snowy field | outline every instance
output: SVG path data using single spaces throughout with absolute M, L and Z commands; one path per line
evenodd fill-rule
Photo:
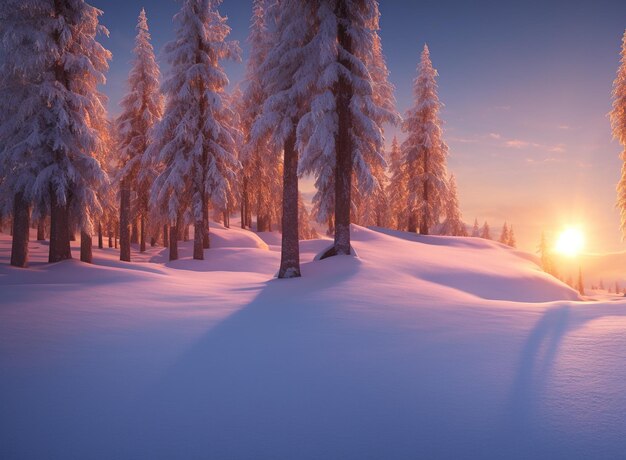
M 263 235 L 215 226 L 205 261 L 191 261 L 191 243 L 182 243 L 182 260 L 170 263 L 163 248 L 153 248 L 130 263 L 118 262 L 116 250 L 94 250 L 94 266 L 71 261 L 47 265 L 45 244 L 31 243 L 31 268 L 24 270 L 8 267 L 9 235 L 0 234 L 0 459 L 415 459 L 461 458 L 516 459 L 617 459 L 626 457 L 626 301 L 617 299 L 582 302 L 574 291 L 540 271 L 533 256 L 483 239 L 428 237 L 353 227 L 353 243 L 358 256 L 313 261 L 314 256 L 329 244 L 328 239 L 302 242 L 302 279 L 273 280 L 279 261 L 277 233 Z

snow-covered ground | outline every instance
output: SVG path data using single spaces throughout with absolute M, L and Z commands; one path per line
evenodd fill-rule
M 353 241 L 358 257 L 341 257 L 312 262 L 315 255 L 328 245 L 328 239 L 302 242 L 302 279 L 273 280 L 279 261 L 277 234 L 264 234 L 267 244 L 252 232 L 215 226 L 205 262 L 190 260 L 191 243 L 182 244 L 183 259 L 169 264 L 165 250 L 154 247 L 131 263 L 118 262 L 116 250 L 94 250 L 94 266 L 74 261 L 45 265 L 46 244 L 32 243 L 31 269 L 21 270 L 7 266 L 10 238 L 0 234 L 0 459 L 259 459 L 624 458 L 626 450 L 626 301 L 582 302 L 570 288 L 539 271 L 533 256 L 482 239 L 415 236 L 387 230 L 354 227 Z

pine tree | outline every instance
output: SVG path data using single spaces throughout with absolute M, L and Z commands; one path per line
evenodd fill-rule
M 491 236 L 489 224 L 485 221 L 483 226 L 481 230 L 481 234 L 480 237 L 484 239 L 488 239 L 490 240 L 492 239 Z
M 626 30 L 623 36 L 621 54 L 620 66 L 613 84 L 613 90 L 612 94 L 613 98 L 612 110 L 610 114 L 611 125 L 614 138 L 619 141 L 623 148 L 621 155 L 623 162 L 621 173 L 621 177 L 617 187 L 617 206 L 621 214 L 621 230 L 623 238 L 626 238 Z
M 166 218 L 172 223 L 170 231 L 170 260 L 177 258 L 177 233 L 191 221 L 195 228 L 193 259 L 203 259 L 208 207 L 209 201 L 225 208 L 240 166 L 235 157 L 236 141 L 233 134 L 236 128 L 230 124 L 235 117 L 223 102 L 228 79 L 219 62 L 225 59 L 239 59 L 240 51 L 238 43 L 225 41 L 231 30 L 215 8 L 222 2 L 215 0 L 186 0 L 174 18 L 175 28 L 175 39 L 166 45 L 165 52 L 170 69 L 162 88 L 167 98 L 163 118 L 155 125 L 154 142 L 148 149 L 149 155 L 157 159 L 162 165 L 162 169 L 154 181 L 151 193 L 151 201 L 156 208 L 164 210 Z
M 265 97 L 261 115 L 256 119 L 251 132 L 254 144 L 268 143 L 270 147 L 269 151 L 275 154 L 283 150 L 282 244 L 281 249 L 281 261 L 278 278 L 291 278 L 300 277 L 298 213 L 298 151 L 296 147 L 296 127 L 309 101 L 309 89 L 313 82 L 315 67 L 315 61 L 309 47 L 312 31 L 312 4 L 295 0 L 286 0 L 273 5 L 270 14 L 276 14 L 276 20 L 272 39 L 273 45 L 268 52 L 260 70 Z
M 578 279 L 577 284 L 577 289 L 580 295 L 585 295 L 584 285 L 581 267 L 579 267 Z
M 142 173 L 141 168 L 151 163 L 146 154 L 150 141 L 149 132 L 162 115 L 163 109 L 163 98 L 159 90 L 159 82 L 160 74 L 151 43 L 145 10 L 142 8 L 138 20 L 134 52 L 135 58 L 128 79 L 129 91 L 121 103 L 123 111 L 117 120 L 118 146 L 120 157 L 120 169 L 118 173 L 118 180 L 120 184 L 120 260 L 130 261 L 131 192 L 136 193 L 140 223 L 140 252 L 146 251 L 146 223 L 148 216 L 148 193 L 153 179 L 149 173 Z
M 279 210 L 280 210 L 282 186 L 282 163 L 279 151 L 271 152 L 272 146 L 265 138 L 252 137 L 251 132 L 253 123 L 261 113 L 266 96 L 266 91 L 263 84 L 263 64 L 272 45 L 273 37 L 272 29 L 275 24 L 276 6 L 271 4 L 266 0 L 254 0 L 253 5 L 253 13 L 248 40 L 250 47 L 250 55 L 247 62 L 243 93 L 239 105 L 239 110 L 244 140 L 241 159 L 243 165 L 242 174 L 242 221 L 244 227 L 250 227 L 252 210 L 257 213 L 257 231 L 271 231 L 272 223 L 280 220 Z
M 467 231 L 461 215 L 458 196 L 458 191 L 454 174 L 451 174 L 448 180 L 448 192 L 445 207 L 445 219 L 441 227 L 440 234 L 454 236 L 467 236 Z
M 41 0 L 8 0 L 2 3 L 1 17 L 4 52 L 3 83 L 10 74 L 13 81 L 2 89 L 2 109 L 12 109 L 13 116 L 10 121 L 2 124 L 0 135 L 4 145 L 3 163 L 19 169 L 21 173 L 7 178 L 3 186 L 12 191 L 17 201 L 22 200 L 20 208 L 33 204 L 35 216 L 44 216 L 49 209 L 51 217 L 49 262 L 71 258 L 70 244 L 70 231 L 77 225 L 84 241 L 81 252 L 81 260 L 90 262 L 91 236 L 95 221 L 102 212 L 98 192 L 106 178 L 97 159 L 102 156 L 103 142 L 102 138 L 106 123 L 104 97 L 98 90 L 98 85 L 104 83 L 110 55 L 96 40 L 97 33 L 109 33 L 98 22 L 101 11 L 80 0 L 69 0 L 62 2 L 49 2 Z
M 509 230 L 508 226 L 506 222 L 504 222 L 500 236 L 499 241 L 500 243 L 508 245 L 509 239 Z
M 481 236 L 481 232 L 478 220 L 475 217 L 475 222 L 474 222 L 471 234 L 472 237 L 479 237 Z
M 390 179 L 387 188 L 387 194 L 389 202 L 389 207 L 393 226 L 400 231 L 406 229 L 407 217 L 406 207 L 407 199 L 406 175 L 399 144 L 396 136 L 394 136 L 391 147 L 389 163 L 389 169 Z
M 514 231 L 512 226 L 510 226 L 509 230 L 509 234 L 508 239 L 506 243 L 509 246 L 513 248 L 516 248 L 516 240 Z
M 417 70 L 418 74 L 414 82 L 414 106 L 408 110 L 403 123 L 403 130 L 408 134 L 402 145 L 402 152 L 407 171 L 408 203 L 410 218 L 409 231 L 414 231 L 419 223 L 420 234 L 428 234 L 431 227 L 438 223 L 438 212 L 444 208 L 447 197 L 447 172 L 446 159 L 449 149 L 444 141 L 439 114 L 442 105 L 438 99 L 436 79 L 437 71 L 433 68 L 428 47 L 425 44 Z
M 545 272 L 550 274 L 556 277 L 557 275 L 552 258 L 552 256 L 547 239 L 544 232 L 542 232 L 541 237 L 540 243 L 538 248 L 538 252 L 540 255 L 542 268 Z
M 298 216 L 299 240 L 307 240 L 319 238 L 317 233 L 311 224 L 311 216 L 307 209 L 303 199 L 302 194 L 299 194 L 298 203 Z
M 327 221 L 334 213 L 334 246 L 321 257 L 350 254 L 350 219 L 353 188 L 356 184 L 362 193 L 370 193 L 380 186 L 375 176 L 376 165 L 385 165 L 382 154 L 384 142 L 382 126 L 386 122 L 396 123 L 398 118 L 394 108 L 378 34 L 379 14 L 377 2 L 373 0 L 330 0 L 315 3 L 316 34 L 312 42 L 312 50 L 318 54 L 313 98 L 309 110 L 298 125 L 298 142 L 302 150 L 302 159 L 299 170 L 300 174 L 312 173 L 315 177 L 317 191 L 314 201 L 318 221 Z M 357 184 L 352 183 L 354 174 Z

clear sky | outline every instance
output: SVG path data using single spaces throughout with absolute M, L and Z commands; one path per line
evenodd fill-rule
M 439 71 L 440 98 L 444 104 L 445 137 L 450 147 L 449 168 L 457 177 L 463 216 L 468 223 L 488 221 L 496 237 L 505 219 L 513 225 L 520 247 L 534 251 L 543 230 L 555 234 L 567 225 L 581 225 L 586 232 L 588 250 L 600 252 L 626 250 L 618 231 L 619 216 L 615 206 L 615 186 L 620 174 L 619 145 L 612 140 L 608 118 L 611 86 L 618 66 L 621 37 L 626 27 L 626 0 L 601 1 L 418 1 L 382 0 L 381 5 L 381 34 L 400 113 L 411 106 L 411 89 L 418 57 L 424 43 L 428 43 L 434 65 Z M 172 38 L 172 17 L 180 6 L 175 0 L 91 0 L 92 4 L 103 10 L 102 23 L 110 29 L 110 38 L 101 40 L 114 54 L 107 85 L 103 89 L 110 99 L 109 108 L 112 115 L 119 113 L 119 101 L 124 91 L 130 64 L 137 14 L 145 6 L 157 56 L 165 42 Z M 252 0 L 225 0 L 220 9 L 233 29 L 231 38 L 240 41 L 246 57 L 247 39 Z M 244 71 L 244 64 L 233 63 L 225 65 L 232 83 L 240 81 Z M 403 135 L 398 129 L 389 129 L 388 143 L 394 134 Z

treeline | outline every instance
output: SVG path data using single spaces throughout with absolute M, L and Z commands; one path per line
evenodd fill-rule
M 210 244 L 209 219 L 216 218 L 228 226 L 231 214 L 240 213 L 242 228 L 251 228 L 256 215 L 256 231 L 282 230 L 282 251 L 279 277 L 299 277 L 299 239 L 316 237 L 311 218 L 325 225 L 335 242 L 324 256 L 350 254 L 350 223 L 381 226 L 426 234 L 466 235 L 455 180 L 447 168 L 448 147 L 444 141 L 435 71 L 427 45 L 422 51 L 413 88 L 414 103 L 402 119 L 397 111 L 380 39 L 378 2 L 371 0 L 254 0 L 249 39 L 250 52 L 244 81 L 230 93 L 226 91 L 229 81 L 221 63 L 240 59 L 239 43 L 228 40 L 230 29 L 218 11 L 219 1 L 185 0 L 174 18 L 175 38 L 163 49 L 168 68 L 163 80 L 156 62 L 145 11 L 139 15 L 132 67 L 120 117 L 109 121 L 100 87 L 104 82 L 111 54 L 98 42 L 98 34 L 108 33 L 98 22 L 102 12 L 82 1 L 5 0 L 0 7 L 1 58 L 0 77 L 0 218 L 11 219 L 13 240 L 11 264 L 27 267 L 29 227 L 50 228 L 49 262 L 71 258 L 70 240 L 81 235 L 81 260 L 91 262 L 92 237 L 97 234 L 99 245 L 116 246 L 119 237 L 120 260 L 131 261 L 131 242 L 145 252 L 147 244 L 168 246 L 170 260 L 178 258 L 178 241 L 190 237 L 189 227 L 193 225 L 194 259 L 202 259 Z M 298 178 L 313 176 L 316 189 L 311 210 L 307 209 L 298 187 Z M 390 152 L 385 153 L 384 125 L 401 125 L 405 140 L 393 139 Z M 506 227 L 506 244 L 515 245 L 513 230 Z M 482 236 L 491 237 L 486 222 Z

